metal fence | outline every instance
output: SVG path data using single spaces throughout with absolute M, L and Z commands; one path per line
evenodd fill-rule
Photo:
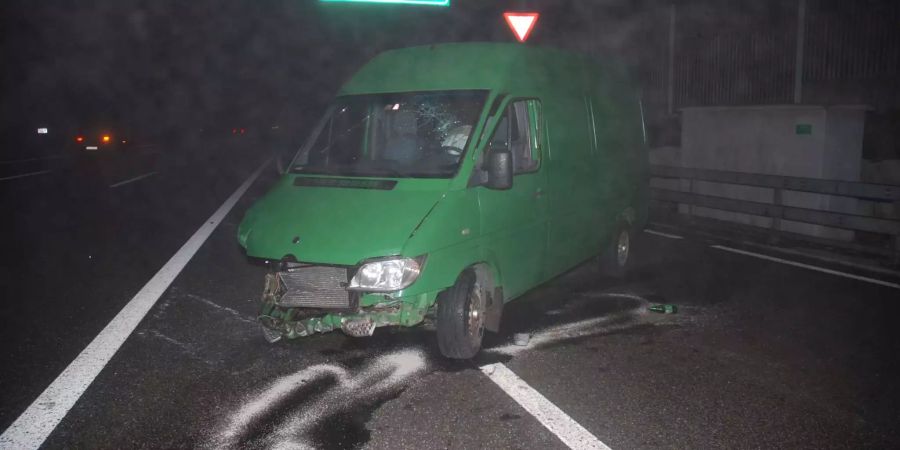
M 869 201 L 892 203 L 900 209 L 900 186 L 774 175 L 652 165 L 651 176 L 658 179 L 678 179 L 687 181 L 687 190 L 681 190 L 651 187 L 651 198 L 657 216 L 673 211 L 672 205 L 680 204 L 698 206 L 718 210 L 772 218 L 772 226 L 766 230 L 774 238 L 783 235 L 796 239 L 801 239 L 861 250 L 890 257 L 894 264 L 900 264 L 900 220 L 896 217 L 878 217 L 868 214 L 853 214 L 783 205 L 782 199 L 784 191 L 794 191 L 860 199 Z M 868 243 L 847 243 L 782 231 L 779 226 L 780 220 L 785 220 L 882 235 L 888 238 L 889 246 Z M 702 181 L 772 189 L 772 203 L 694 193 L 694 181 Z
M 712 6 L 703 2 L 683 4 L 678 2 L 670 11 L 671 17 L 656 16 L 652 33 L 658 36 L 644 51 L 647 57 L 641 75 L 647 103 L 666 106 L 669 95 L 673 112 L 681 107 L 762 104 L 807 103 L 817 104 L 851 100 L 868 104 L 880 104 L 886 100 L 867 88 L 870 82 L 875 81 L 889 85 L 900 76 L 900 1 L 876 0 L 793 0 L 785 2 L 721 2 Z M 798 67 L 802 99 L 795 99 Z M 668 37 L 666 33 L 670 19 L 673 25 Z M 888 104 L 893 109 L 900 104 Z M 669 60 L 670 47 L 673 54 Z

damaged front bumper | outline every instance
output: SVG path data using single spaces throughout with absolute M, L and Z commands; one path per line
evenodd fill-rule
M 267 274 L 259 318 L 262 325 L 268 329 L 290 339 L 338 330 L 355 337 L 372 336 L 376 327 L 391 326 L 413 326 L 423 322 L 428 311 L 434 303 L 436 293 L 427 293 L 411 295 L 348 293 L 350 298 L 345 307 L 331 308 L 296 306 L 296 302 L 288 301 L 291 296 L 282 276 L 282 272 Z

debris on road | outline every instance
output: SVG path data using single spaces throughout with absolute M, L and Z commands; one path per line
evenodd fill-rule
M 648 307 L 648 311 L 665 314 L 673 314 L 678 312 L 677 306 L 672 304 L 655 304 Z

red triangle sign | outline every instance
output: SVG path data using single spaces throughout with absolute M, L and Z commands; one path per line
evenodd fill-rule
M 519 42 L 525 42 L 529 36 L 539 16 L 539 13 L 533 12 L 504 12 L 503 16 Z

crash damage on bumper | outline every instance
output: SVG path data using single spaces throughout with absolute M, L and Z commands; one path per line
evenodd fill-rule
M 286 270 L 273 272 L 266 275 L 258 319 L 269 335 L 291 339 L 338 330 L 355 337 L 371 336 L 376 328 L 386 326 L 413 326 L 423 322 L 429 309 L 433 305 L 436 294 L 428 293 L 401 296 L 396 293 L 374 293 L 354 292 L 346 290 L 346 269 L 317 266 L 301 266 Z

